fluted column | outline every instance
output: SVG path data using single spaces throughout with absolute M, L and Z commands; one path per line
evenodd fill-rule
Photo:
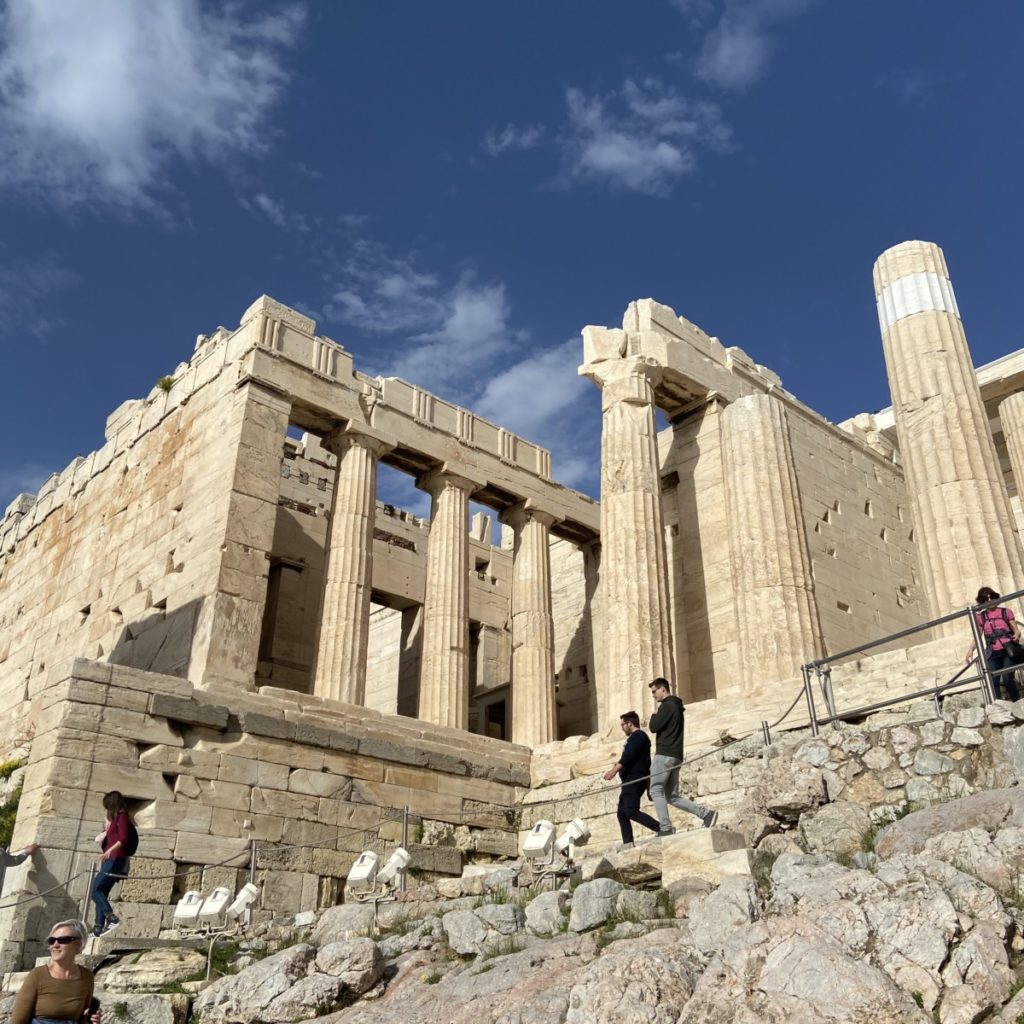
M 555 517 L 520 503 L 501 515 L 501 520 L 513 527 L 515 534 L 511 604 L 512 618 L 512 742 L 535 746 L 558 739 L 555 694 L 554 633 L 551 603 L 551 583 L 549 541 L 550 529 Z
M 1006 445 L 1012 473 L 1016 486 L 1018 499 L 1024 510 L 1024 392 L 1016 392 L 1003 400 L 998 407 L 998 413 Z
M 798 675 L 802 664 L 821 654 L 821 633 L 813 591 L 813 577 L 786 413 L 781 401 L 763 393 L 743 397 L 726 407 L 722 414 L 722 447 L 733 582 L 737 608 L 738 667 L 744 695 L 756 691 L 762 684 Z
M 1020 544 L 959 313 L 942 251 L 932 243 L 910 240 L 884 252 L 876 262 L 873 276 L 884 350 L 924 584 L 933 615 L 943 615 L 973 601 L 976 592 L 983 584 L 1004 592 L 1022 587 Z M 949 630 L 962 631 L 962 624 L 950 624 Z
M 339 431 L 325 438 L 323 445 L 338 458 L 326 551 L 326 570 L 314 689 L 315 695 L 362 705 L 365 699 L 366 671 L 372 574 L 372 551 L 375 508 L 377 459 L 389 446 L 364 434 Z
M 441 469 L 425 474 L 416 483 L 432 495 L 432 510 L 427 557 L 418 716 L 421 720 L 463 729 L 468 728 L 469 676 L 468 604 L 468 545 L 467 517 L 469 496 L 479 485 L 473 481 Z
M 607 730 L 623 711 L 634 709 L 642 714 L 650 707 L 649 682 L 659 676 L 674 680 L 667 569 L 654 406 L 654 389 L 660 381 L 662 368 L 646 357 L 634 356 L 588 363 L 579 370 L 602 388 L 601 505 L 602 574 L 604 586 L 604 641 L 606 652 L 600 727 Z

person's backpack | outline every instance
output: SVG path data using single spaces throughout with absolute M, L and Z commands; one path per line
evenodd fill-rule
M 1000 607 L 994 607 L 986 610 L 978 616 L 983 633 L 989 646 L 1006 638 L 1012 638 L 1013 634 L 1006 614 L 1006 610 Z
M 139 841 L 139 835 L 135 825 L 129 817 L 127 828 L 127 836 L 123 846 L 124 854 L 127 858 L 135 855 L 138 849 Z

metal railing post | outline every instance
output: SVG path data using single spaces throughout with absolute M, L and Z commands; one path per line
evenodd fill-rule
M 771 745 L 770 727 L 767 720 L 762 720 L 762 732 L 764 743 L 766 747 Z
M 987 659 L 984 653 L 985 645 L 981 630 L 972 609 L 968 606 L 967 613 L 975 643 L 975 647 L 982 683 L 982 690 L 983 700 L 986 705 L 992 703 L 995 698 L 995 689 Z
M 402 848 L 408 850 L 409 840 L 409 808 L 406 804 L 403 809 L 402 826 Z M 406 873 L 404 870 L 400 873 L 399 880 L 399 887 L 400 891 L 406 891 Z
M 812 735 L 817 736 L 819 731 L 814 702 L 813 693 L 810 676 L 810 666 L 805 664 L 802 668 L 802 672 L 805 696 L 807 702 L 810 725 L 812 731 Z
M 256 866 L 256 841 L 253 837 L 250 847 L 249 883 L 255 884 Z

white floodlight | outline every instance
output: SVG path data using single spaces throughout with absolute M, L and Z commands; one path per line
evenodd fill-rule
M 364 851 L 359 856 L 350 869 L 346 881 L 346 888 L 354 892 L 370 892 L 375 885 L 379 861 L 377 854 L 372 851 Z
M 259 889 L 254 883 L 246 883 L 242 888 L 226 911 L 226 918 L 230 921 L 240 919 L 259 895 Z
M 589 840 L 591 834 L 589 829 L 583 820 L 579 818 L 573 818 L 566 826 L 556 843 L 556 848 L 558 852 L 571 858 L 572 854 L 572 847 L 585 845 Z
M 406 868 L 410 860 L 410 855 L 403 847 L 398 847 L 377 874 L 376 881 L 385 885 L 391 885 Z
M 224 913 L 232 897 L 232 891 L 223 885 L 214 889 L 202 904 L 198 917 L 198 922 L 200 926 L 213 928 L 222 925 Z
M 551 849 L 555 833 L 554 825 L 550 821 L 540 820 L 533 827 L 523 844 L 523 855 L 529 859 L 539 859 L 548 855 Z
M 204 901 L 201 892 L 194 890 L 185 893 L 176 905 L 173 917 L 173 924 L 175 928 L 195 928 L 198 923 L 199 914 Z

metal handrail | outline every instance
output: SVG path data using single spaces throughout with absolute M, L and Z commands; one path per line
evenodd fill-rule
M 993 678 L 1016 671 L 1016 665 L 992 673 L 984 656 L 985 641 L 975 617 L 978 612 L 1024 597 L 1024 588 L 988 602 L 967 607 L 829 656 L 808 661 L 801 668 L 809 721 L 813 734 L 818 735 L 820 725 L 859 717 L 877 710 L 929 696 L 935 700 L 937 710 L 939 696 L 949 688 L 977 683 L 985 705 L 996 699 Z M 968 616 L 977 657 L 965 665 L 944 683 L 841 712 L 836 709 L 831 677 L 831 665 L 850 657 L 961 618 Z M 811 679 L 812 673 L 819 681 L 828 714 L 825 718 L 818 718 Z M 978 674 L 964 679 L 959 678 L 975 663 L 979 668 Z

